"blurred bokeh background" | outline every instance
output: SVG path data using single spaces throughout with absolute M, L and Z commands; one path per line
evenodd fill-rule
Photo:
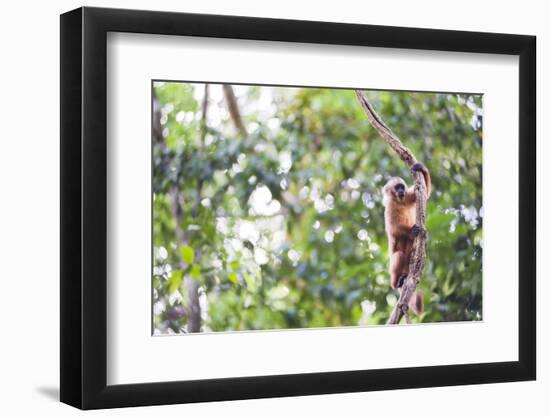
M 384 212 L 381 188 L 390 176 L 402 176 L 410 185 L 411 177 L 405 166 L 370 125 L 352 90 L 231 85 L 170 82 L 153 82 L 153 327 L 156 334 L 385 324 L 399 295 L 389 287 L 387 240 L 384 229 Z M 425 296 L 425 313 L 411 317 L 413 322 L 433 322 L 482 320 L 482 95 L 371 91 L 367 95 L 382 118 L 432 174 L 433 192 L 427 206 L 428 252 L 426 265 L 420 286 Z

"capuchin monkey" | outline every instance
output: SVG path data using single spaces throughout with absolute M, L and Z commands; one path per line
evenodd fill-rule
M 415 224 L 416 216 L 416 197 L 414 186 L 408 187 L 403 179 L 399 177 L 392 177 L 383 188 L 385 211 L 385 226 L 389 244 L 390 262 L 389 266 L 392 288 L 401 288 L 409 272 L 409 266 L 413 245 L 414 238 L 419 234 L 420 228 Z M 431 178 L 428 170 L 422 163 L 418 162 L 412 166 L 412 172 L 422 172 L 426 183 L 427 197 L 431 195 Z M 419 315 L 423 310 L 423 294 L 419 291 L 415 291 L 409 302 L 409 307 Z

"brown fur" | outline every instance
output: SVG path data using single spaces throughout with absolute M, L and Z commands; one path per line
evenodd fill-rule
M 408 187 L 403 179 L 399 177 L 392 177 L 383 188 L 385 205 L 385 226 L 388 239 L 390 258 L 390 283 L 392 288 L 400 287 L 404 278 L 409 272 L 410 257 L 412 252 L 414 237 L 414 230 L 416 215 L 416 195 L 414 191 L 414 186 Z M 418 315 L 423 311 L 423 298 L 421 292 L 417 291 L 411 298 L 409 305 Z M 413 171 L 422 171 L 426 184 L 428 198 L 431 193 L 431 179 L 428 169 L 422 164 L 418 163 L 413 166 Z

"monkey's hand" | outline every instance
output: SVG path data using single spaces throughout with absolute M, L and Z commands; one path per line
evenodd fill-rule
M 421 228 L 417 225 L 415 224 L 411 229 L 411 234 L 413 238 L 415 238 L 420 234 L 421 230 Z
M 424 164 L 420 162 L 416 162 L 411 168 L 411 171 L 413 174 L 417 172 L 421 172 L 424 177 L 426 188 L 426 190 L 427 194 L 426 196 L 428 199 L 431 193 L 431 178 L 429 172 L 427 168 Z
M 411 170 L 414 172 L 423 172 L 425 168 L 423 164 L 421 162 L 417 162 L 412 166 Z

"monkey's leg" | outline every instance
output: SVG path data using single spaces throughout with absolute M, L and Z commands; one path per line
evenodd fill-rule
M 390 265 L 391 287 L 394 288 L 398 288 L 399 281 L 400 277 L 404 274 L 406 275 L 408 272 L 407 258 L 404 252 L 396 251 L 391 255 L 390 260 Z

